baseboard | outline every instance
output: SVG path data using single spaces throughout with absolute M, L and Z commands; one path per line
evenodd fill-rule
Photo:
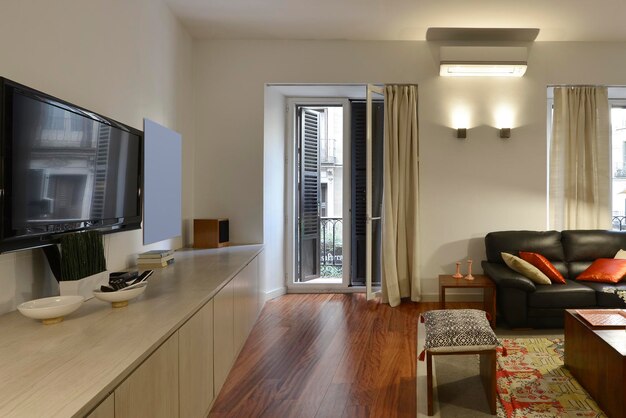
M 338 289 L 327 289 L 310 287 L 302 288 L 294 288 L 280 287 L 264 293 L 265 295 L 264 302 L 278 297 L 288 293 L 357 293 L 364 292 L 364 288 L 356 288 L 354 287 Z M 479 302 L 483 301 L 483 294 L 474 292 L 452 293 L 449 289 L 446 293 L 446 301 L 453 302 Z M 439 302 L 439 293 L 429 293 L 427 294 L 422 294 L 421 301 L 424 302 Z
M 287 293 L 287 288 L 283 286 L 272 290 L 270 291 L 265 292 L 265 297 L 264 301 L 267 302 L 267 301 L 278 297 L 283 295 Z
M 311 285 L 309 286 L 298 286 L 290 287 L 286 290 L 288 294 L 331 294 L 354 293 L 365 293 L 365 287 L 345 287 L 329 288 L 322 285 L 319 286 Z

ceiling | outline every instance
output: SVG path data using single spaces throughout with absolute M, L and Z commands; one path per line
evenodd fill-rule
M 427 29 L 432 27 L 465 28 L 539 28 L 538 41 L 626 41 L 626 25 L 623 20 L 626 15 L 626 0 L 620 0 L 514 0 L 318 0 L 314 1 L 296 0 L 165 0 L 196 38 L 209 39 L 379 40 L 425 40 Z

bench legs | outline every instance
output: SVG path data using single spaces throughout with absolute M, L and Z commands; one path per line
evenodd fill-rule
M 491 414 L 496 414 L 496 349 L 486 351 L 458 352 L 432 353 L 426 350 L 427 382 L 427 412 L 428 416 L 433 416 L 433 382 L 432 361 L 433 355 L 479 354 L 480 360 L 480 375 L 485 391 Z
M 432 363 L 432 354 L 428 351 L 426 352 L 427 370 L 427 412 L 428 416 L 433 416 L 433 386 Z
M 496 350 L 495 349 L 480 354 L 480 373 L 490 410 L 491 414 L 496 414 Z

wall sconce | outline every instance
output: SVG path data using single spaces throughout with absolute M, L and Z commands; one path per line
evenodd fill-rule
M 499 134 L 500 138 L 507 139 L 505 138 L 510 138 L 511 132 L 511 128 L 501 128 Z
M 456 137 L 460 139 L 465 139 L 467 136 L 467 128 L 458 128 L 457 130 Z

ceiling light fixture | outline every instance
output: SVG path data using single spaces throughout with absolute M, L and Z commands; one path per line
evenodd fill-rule
M 493 77 L 520 77 L 525 74 L 527 66 L 527 49 L 524 47 L 485 47 L 463 46 L 442 46 L 440 49 L 440 76 L 463 77 L 478 77 L 482 76 Z
M 459 77 L 464 77 L 471 76 L 478 77 L 482 76 L 495 77 L 521 77 L 526 73 L 527 64 L 493 63 L 488 64 L 484 63 L 476 64 L 453 64 L 441 63 L 440 68 L 440 76 Z

